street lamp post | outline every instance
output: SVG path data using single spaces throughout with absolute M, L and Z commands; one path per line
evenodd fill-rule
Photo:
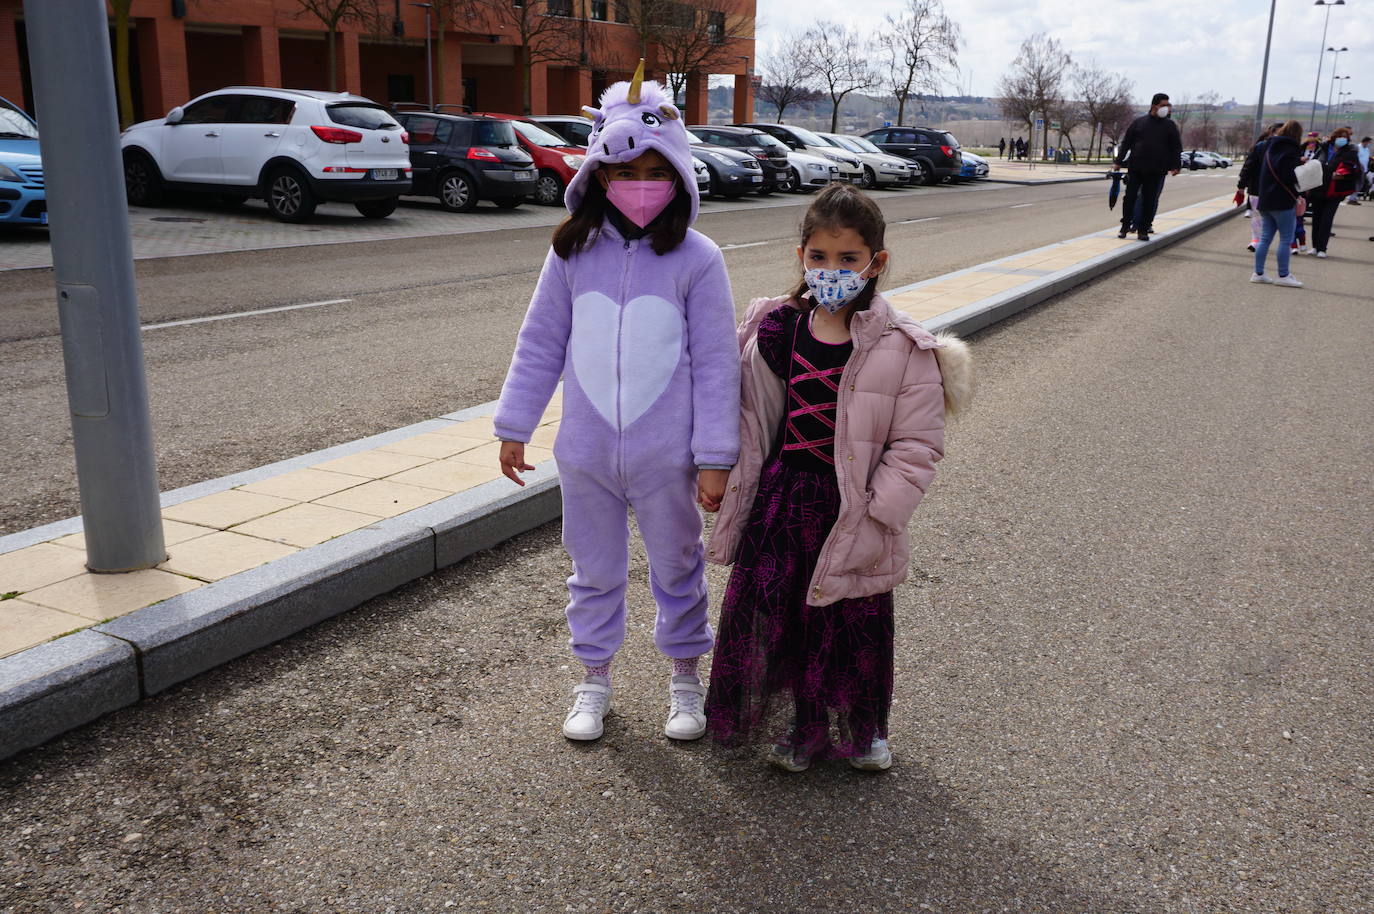
M 431 15 L 433 4 L 429 3 L 412 2 L 410 5 L 424 9 L 426 27 L 425 44 L 427 90 L 427 102 L 432 109 L 434 105 L 431 44 Z
M 1326 47 L 1327 30 L 1329 25 L 1330 8 L 1335 5 L 1345 5 L 1345 0 L 1315 0 L 1314 5 L 1326 7 L 1326 12 L 1323 33 L 1319 49 L 1319 66 L 1315 83 L 1310 120 L 1308 124 L 1315 126 L 1315 114 L 1321 73 Z
M 1273 27 L 1277 0 L 1271 0 L 1271 4 L 1265 50 L 1263 60 L 1259 96 L 1256 108 L 1255 122 L 1252 135 L 1258 136 L 1262 128 L 1265 92 L 1267 79 L 1267 70 L 1269 61 Z
M 1325 129 L 1329 131 L 1332 125 L 1332 92 L 1329 93 L 1328 100 L 1327 117 L 1325 123 Z M 1332 89 L 1333 92 L 1337 81 L 1349 79 L 1349 75 L 1343 76 L 1338 76 L 1334 75 L 1334 62 L 1333 64 Z

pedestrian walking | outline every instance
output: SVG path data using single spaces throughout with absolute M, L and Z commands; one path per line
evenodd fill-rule
M 1371 181 L 1370 169 L 1371 153 L 1371 138 L 1367 136 L 1362 138 L 1356 150 L 1359 167 L 1360 178 L 1357 192 L 1349 197 L 1349 204 L 1355 206 L 1361 205 L 1360 198 L 1368 199 Z
M 1315 155 L 1323 164 L 1323 182 L 1308 192 L 1309 209 L 1312 215 L 1312 253 L 1319 258 L 1326 258 L 1336 212 L 1345 198 L 1353 194 L 1357 187 L 1360 174 L 1358 155 L 1350 143 L 1352 132 L 1349 127 L 1339 127 L 1332 131 L 1330 138 L 1323 144 Z
M 1262 221 L 1262 228 L 1254 256 L 1254 269 L 1250 282 L 1302 288 L 1302 284 L 1290 271 L 1291 248 L 1297 220 L 1296 208 L 1301 199 L 1294 172 L 1303 159 L 1298 142 L 1302 134 L 1300 122 L 1290 120 L 1265 142 L 1259 156 L 1257 194 Z M 1276 255 L 1278 278 L 1268 277 L 1264 271 L 1268 251 L 1276 236 L 1278 240 Z
M 1178 175 L 1181 165 L 1182 145 L 1178 127 L 1170 118 L 1169 96 L 1165 93 L 1157 93 L 1153 96 L 1149 113 L 1137 118 L 1129 126 L 1122 137 L 1112 170 L 1118 170 L 1125 164 L 1128 172 L 1121 226 L 1118 237 L 1125 238 L 1133 226 L 1140 241 L 1149 241 L 1153 220 L 1167 175 Z
M 671 95 L 654 82 L 644 82 L 642 61 L 633 81 L 608 87 L 595 116 L 587 157 L 565 190 L 569 216 L 558 226 L 518 339 L 494 419 L 503 474 L 517 482 L 526 469 L 525 451 L 561 376 L 564 383 L 562 419 L 555 444 L 563 503 L 563 541 L 573 563 L 567 618 L 572 652 L 585 668 L 562 730 L 573 741 L 599 738 L 612 695 L 612 662 L 625 637 L 629 509 L 634 510 L 650 564 L 650 585 L 657 607 L 654 643 L 671 661 L 669 712 L 664 732 L 670 739 L 697 739 L 706 732 L 697 659 L 712 647 L 698 505 L 716 510 L 738 451 L 739 374 L 733 301 L 721 253 L 710 239 L 691 229 L 699 208 L 690 142 Z
M 1266 140 L 1283 127 L 1281 122 L 1266 127 L 1247 154 L 1238 175 L 1237 190 L 1235 201 L 1238 206 L 1248 202 L 1251 226 L 1251 238 L 1246 250 L 1252 252 L 1256 250 L 1262 225 L 1262 220 L 1257 200 L 1258 188 L 1258 168 Z
M 1005 158 L 1007 144 L 1005 138 L 999 138 L 998 148 L 999 154 L 999 158 Z
M 814 759 L 845 758 L 857 769 L 889 768 L 888 717 L 893 682 L 893 587 L 906 577 L 910 557 L 906 529 L 943 456 L 945 415 L 961 408 L 970 394 L 968 348 L 954 336 L 933 336 L 877 294 L 878 279 L 887 265 L 883 213 L 873 201 L 851 186 L 835 184 L 821 192 L 803 217 L 799 249 L 804 276 L 790 295 L 753 301 L 741 326 L 741 450 L 708 547 L 708 561 L 734 565 L 725 594 L 707 704 L 708 726 L 716 742 L 727 746 L 772 741 L 771 762 L 793 772 L 805 769 Z

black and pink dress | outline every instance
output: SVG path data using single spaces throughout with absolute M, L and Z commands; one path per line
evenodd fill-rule
M 709 729 L 716 742 L 733 746 L 760 739 L 791 746 L 809 758 L 840 758 L 865 754 L 874 738 L 886 738 L 893 679 L 893 605 L 891 592 L 814 607 L 806 600 L 819 553 L 840 512 L 840 492 L 834 464 L 836 409 L 841 374 L 852 353 L 852 343 L 828 344 L 812 337 L 807 314 L 784 306 L 765 316 L 758 328 L 757 347 L 766 364 L 787 384 L 787 410 L 772 454 L 766 462 L 723 601 L 706 708 Z

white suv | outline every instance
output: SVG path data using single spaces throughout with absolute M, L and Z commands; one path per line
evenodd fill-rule
M 200 96 L 162 118 L 135 124 L 123 133 L 121 141 L 128 203 L 137 206 L 157 205 L 165 189 L 208 192 L 233 201 L 262 197 L 275 217 L 290 222 L 306 221 L 321 201 L 352 202 L 364 217 L 384 218 L 395 210 L 399 197 L 412 187 L 407 133 L 385 108 L 361 97 L 345 93 L 251 87 L 230 87 Z

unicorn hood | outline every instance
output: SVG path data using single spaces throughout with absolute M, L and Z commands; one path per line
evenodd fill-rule
M 595 122 L 589 138 L 585 161 L 570 181 L 565 192 L 565 203 L 569 211 L 574 211 L 583 198 L 588 181 L 596 180 L 594 173 L 601 164 L 617 164 L 631 160 L 647 149 L 657 150 L 679 174 L 680 188 L 690 196 L 690 221 L 695 222 L 700 207 L 690 143 L 680 113 L 667 92 L 656 82 L 643 80 L 644 63 L 642 58 L 632 81 L 613 84 L 602 93 L 600 110 L 584 106 L 583 112 Z

